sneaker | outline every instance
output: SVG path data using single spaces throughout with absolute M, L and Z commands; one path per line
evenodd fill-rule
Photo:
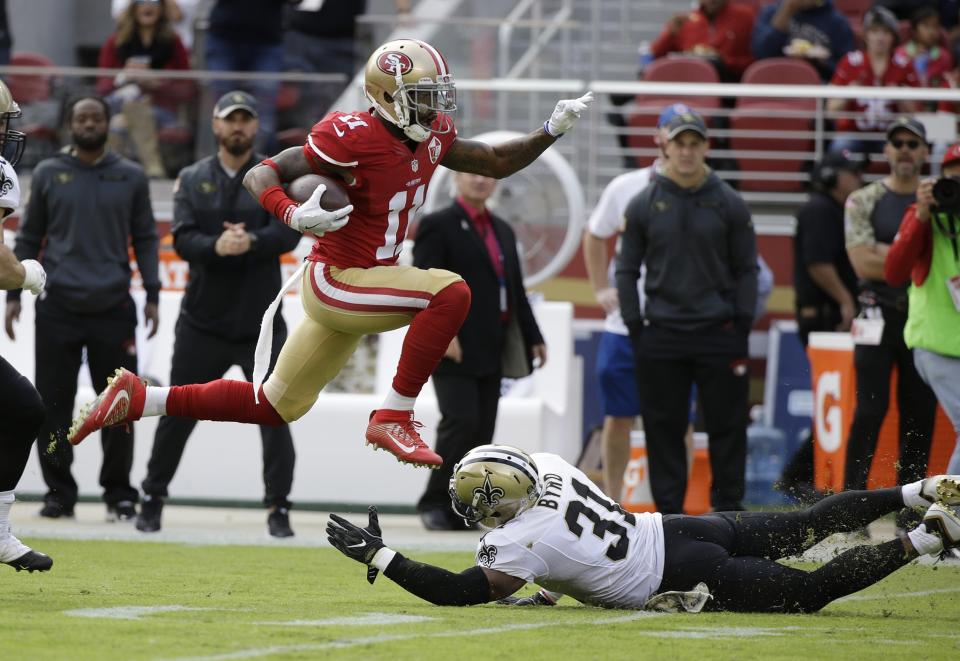
M 424 443 L 419 435 L 418 430 L 423 425 L 413 419 L 413 411 L 381 409 L 372 411 L 366 433 L 366 441 L 368 445 L 373 445 L 375 449 L 382 449 L 392 454 L 401 462 L 429 468 L 436 468 L 442 465 L 443 460 Z
M 136 520 L 137 514 L 133 501 L 119 501 L 119 502 L 107 505 L 107 522 L 123 522 Z
M 162 511 L 164 503 L 162 498 L 157 496 L 144 496 L 135 525 L 136 529 L 142 532 L 158 532 L 161 528 Z
M 146 392 L 144 382 L 130 371 L 121 368 L 117 370 L 113 376 L 109 377 L 106 388 L 91 402 L 82 408 L 79 416 L 73 421 L 67 435 L 67 440 L 73 445 L 77 445 L 93 432 L 106 427 L 124 424 L 140 419 L 142 415 Z
M 47 571 L 52 567 L 53 561 L 49 556 L 31 549 L 14 536 L 7 525 L 4 530 L 0 530 L 0 562 L 15 568 L 18 572 L 22 570 L 32 571 Z
M 947 505 L 960 505 L 960 475 L 937 475 L 926 479 L 922 481 L 921 486 L 920 496 L 926 500 L 931 505 L 937 503 L 941 503 Z
M 934 503 L 927 511 L 923 518 L 923 522 L 927 531 L 940 537 L 945 551 L 960 547 L 960 517 L 955 508 L 937 503 Z
M 282 538 L 291 537 L 295 535 L 290 525 L 288 508 L 282 507 L 278 507 L 269 513 L 267 521 L 269 534 L 273 537 Z
M 41 510 L 39 512 L 39 516 L 45 518 L 57 519 L 60 518 L 74 518 L 74 507 L 66 507 L 54 501 L 50 501 L 45 503 Z

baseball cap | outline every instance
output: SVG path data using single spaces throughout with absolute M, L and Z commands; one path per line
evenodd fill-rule
M 912 133 L 926 142 L 926 131 L 925 127 L 920 121 L 908 116 L 899 116 L 892 121 L 885 130 L 888 141 L 895 131 L 902 129 Z
M 815 185 L 819 185 L 825 188 L 830 188 L 835 184 L 837 173 L 843 170 L 859 174 L 862 168 L 862 163 L 858 160 L 852 158 L 849 152 L 844 151 L 842 152 L 830 152 L 824 155 L 823 158 L 814 165 L 811 174 L 811 180 Z
M 664 108 L 658 119 L 657 128 L 661 128 L 665 126 L 676 116 L 681 114 L 694 112 L 690 107 L 683 103 L 674 103 Z
M 942 160 L 941 167 L 943 167 L 960 162 L 960 143 L 955 143 L 949 147 L 945 153 Z
M 214 117 L 221 119 L 225 118 L 232 112 L 236 110 L 244 110 L 251 114 L 254 118 L 258 117 L 257 107 L 257 103 L 254 97 L 245 91 L 235 90 L 222 95 L 214 107 Z
M 708 135 L 706 125 L 702 117 L 691 109 L 690 111 L 678 114 L 671 119 L 666 125 L 668 131 L 667 136 L 667 140 L 673 140 L 681 133 L 689 130 L 698 133 L 702 138 L 707 139 Z

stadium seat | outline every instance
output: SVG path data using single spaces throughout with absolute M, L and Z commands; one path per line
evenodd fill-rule
M 811 98 L 740 97 L 730 119 L 730 147 L 736 154 L 741 173 L 774 172 L 800 173 L 804 170 L 807 160 L 801 152 L 813 152 L 813 140 L 809 137 L 779 137 L 784 134 L 812 131 L 816 100 Z M 821 79 L 815 68 L 806 61 L 794 58 L 770 58 L 755 62 L 748 67 L 742 79 L 743 84 L 778 84 L 821 85 Z M 742 178 L 739 183 L 739 190 L 789 192 L 802 190 L 804 182 Z M 769 159 L 740 152 L 772 152 L 785 154 L 785 158 Z M 758 136 L 746 134 L 763 131 Z
M 632 112 L 627 119 L 627 125 L 633 130 L 628 137 L 628 146 L 633 149 L 656 150 L 653 138 L 658 117 L 665 106 L 681 101 L 687 104 L 703 115 L 709 124 L 711 112 L 721 106 L 720 97 L 710 95 L 684 96 L 661 94 L 637 94 Z M 656 60 L 645 69 L 643 81 L 648 82 L 679 82 L 720 83 L 719 75 L 713 65 L 700 57 L 665 57 Z M 633 157 L 637 167 L 645 167 L 654 161 L 656 156 L 652 153 Z
M 25 73 L 8 75 L 5 81 L 14 99 L 22 109 L 23 117 L 15 128 L 24 132 L 27 136 L 25 152 L 21 162 L 28 167 L 55 152 L 58 146 L 57 126 L 59 119 L 59 103 L 53 96 L 54 78 L 48 74 Z M 11 55 L 10 66 L 52 67 L 56 65 L 51 59 L 39 53 L 23 52 Z

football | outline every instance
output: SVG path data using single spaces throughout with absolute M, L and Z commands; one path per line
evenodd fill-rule
M 309 174 L 300 177 L 290 182 L 287 191 L 288 196 L 295 201 L 302 203 L 307 201 L 319 185 L 323 184 L 327 187 L 321 198 L 321 207 L 326 210 L 331 211 L 339 209 L 350 204 L 348 194 L 340 181 L 333 178 L 315 174 Z

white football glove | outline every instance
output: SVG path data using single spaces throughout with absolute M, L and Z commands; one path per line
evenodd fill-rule
M 288 223 L 291 228 L 301 232 L 309 232 L 317 236 L 321 236 L 326 232 L 340 230 L 349 220 L 349 213 L 354 209 L 353 205 L 348 205 L 334 211 L 328 211 L 322 208 L 320 202 L 322 196 L 326 189 L 325 185 L 321 184 L 315 190 L 308 200 L 294 209 Z
M 41 264 L 37 260 L 28 259 L 22 261 L 21 264 L 25 270 L 25 275 L 22 287 L 37 296 L 41 294 L 44 289 L 46 280 L 46 274 Z
M 565 99 L 558 102 L 551 116 L 544 126 L 544 130 L 553 137 L 559 137 L 571 129 L 583 111 L 587 109 L 593 101 L 593 91 L 589 91 L 578 99 Z

